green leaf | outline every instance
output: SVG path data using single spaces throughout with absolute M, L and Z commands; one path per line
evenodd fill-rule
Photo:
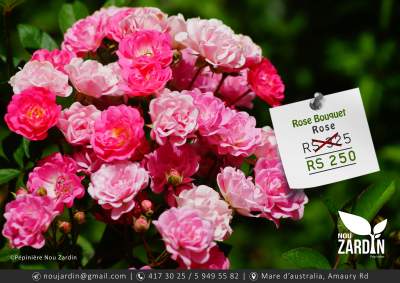
M 88 11 L 85 5 L 78 1 L 73 2 L 75 3 L 69 4 L 64 4 L 61 8 L 58 19 L 59 19 L 59 27 L 64 34 L 66 30 L 73 25 L 73 23 L 80 19 L 85 17 L 88 15 Z
M 398 145 L 388 145 L 381 149 L 378 155 L 379 155 L 380 159 L 384 159 L 382 160 L 398 163 L 400 163 L 400 146 Z
M 129 6 L 130 6 L 132 2 L 132 0 L 108 0 L 108 2 L 107 0 L 103 6 L 105 7 L 114 6 L 120 7 Z
M 147 253 L 143 245 L 141 245 L 134 248 L 134 253 L 135 257 L 137 257 L 140 261 L 144 262 L 148 262 L 149 259 L 147 257 Z
M 335 222 L 338 216 L 338 210 L 343 210 L 345 206 L 352 205 L 352 202 L 357 195 L 359 194 L 359 190 L 353 188 L 349 188 L 348 184 L 349 183 L 345 182 L 332 183 L 334 184 L 329 185 L 328 189 L 323 192 L 321 196 L 321 199 L 324 203 L 328 209 L 330 214 Z
M 15 178 L 19 175 L 20 171 L 16 169 L 0 169 L 0 185 L 3 184 L 4 184 Z
M 26 157 L 29 158 L 30 158 L 29 148 L 30 142 L 31 141 L 25 138 L 23 138 L 22 141 L 24 152 Z
M 15 184 L 16 188 L 23 188 L 27 187 L 25 185 L 24 179 L 25 175 L 23 174 L 19 174 Z
M 71 95 L 67 97 L 59 97 L 59 95 L 56 99 L 57 104 L 62 106 L 63 109 L 66 108 L 70 107 L 75 101 L 75 97 L 74 99 L 73 95 Z
M 23 47 L 27 49 L 37 49 L 42 48 L 50 50 L 56 49 L 58 46 L 56 42 L 52 39 L 50 35 L 33 26 L 24 24 L 19 24 L 17 28 L 20 40 Z
M 89 15 L 88 9 L 87 8 L 82 2 L 78 1 L 74 1 L 73 5 L 73 9 L 76 17 L 76 20 L 83 18 Z
M 246 176 L 248 176 L 250 172 L 250 166 L 245 160 L 242 164 L 240 169 L 241 169 Z
M 19 24 L 17 27 L 19 38 L 21 43 L 24 48 L 31 49 L 37 49 L 41 47 L 41 37 L 42 35 L 40 30 L 36 27 L 29 25 L 23 24 Z
M 330 269 L 331 267 L 327 259 L 321 254 L 317 251 L 313 250 L 314 249 L 303 247 L 299 247 L 301 248 L 296 248 L 288 251 L 282 254 L 282 258 L 287 261 L 291 263 L 299 268 L 307 269 L 311 268 L 312 269 Z
M 77 244 L 82 248 L 82 265 L 86 265 L 88 261 L 92 258 L 95 253 L 95 251 L 92 245 L 86 238 L 81 235 L 79 235 L 77 240 Z
M 53 50 L 58 48 L 58 46 L 57 44 L 50 35 L 45 32 L 42 33 L 42 34 L 40 47 L 49 50 Z
M 365 75 L 360 78 L 359 85 L 360 90 L 365 110 L 368 117 L 375 114 L 379 111 L 382 99 L 383 93 L 382 87 L 379 81 L 370 75 Z
M 52 154 L 60 151 L 60 150 L 57 144 L 51 144 L 49 145 L 43 149 L 41 156 L 41 158 L 47 157 L 48 156 Z
M 20 5 L 25 1 L 23 0 L 1 0 L 0 3 L 0 7 L 2 7 L 4 11 L 5 12 L 9 13 L 10 12 L 16 7 Z
M 18 148 L 17 148 L 13 154 L 13 157 L 14 159 L 21 169 L 24 168 L 24 159 L 25 153 L 24 148 L 24 144 L 23 140 Z
M 74 14 L 73 8 L 71 4 L 64 4 L 61 8 L 60 12 L 58 17 L 60 30 L 61 30 L 63 34 L 75 21 L 76 20 Z
M 55 263 L 53 262 L 51 263 L 44 264 L 40 263 L 26 264 L 24 263 L 19 265 L 19 269 L 24 270 L 40 270 L 49 269 L 53 268 L 50 266 L 54 266 Z
M 0 130 L 0 156 L 4 158 L 6 160 L 8 160 L 8 158 L 5 153 L 4 150 L 3 146 L 3 142 L 11 133 L 7 128 L 3 127 L 1 127 Z
M 93 243 L 97 244 L 101 239 L 104 232 L 106 228 L 106 224 L 98 221 L 90 214 L 89 213 L 86 217 L 86 224 L 81 227 L 81 231 L 80 235 L 84 236 L 84 237 L 92 243 Z
M 4 151 L 2 143 L 0 142 L 1 143 L 0 146 L 0 157 L 4 158 L 5 160 L 9 160 L 8 159 Z
M 11 257 L 13 255 L 17 255 L 19 254 L 19 250 L 17 249 L 13 249 L 9 248 L 6 244 L 6 246 L 0 250 L 0 262 L 10 262 L 11 260 L 10 256 Z
M 364 218 L 370 222 L 376 215 L 383 206 L 392 198 L 395 193 L 396 189 L 395 180 L 387 180 L 373 185 L 368 188 L 359 195 L 353 207 L 352 212 L 354 214 L 360 216 Z

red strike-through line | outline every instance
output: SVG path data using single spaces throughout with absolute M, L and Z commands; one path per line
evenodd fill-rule
M 338 136 L 338 132 L 333 135 L 333 136 L 329 138 L 325 141 L 318 140 L 316 139 L 312 139 L 312 142 L 317 142 L 322 144 L 320 145 L 319 146 L 316 150 L 313 151 L 317 152 L 318 151 L 326 145 L 328 144 L 337 146 L 341 146 L 343 144 L 339 144 L 331 141 Z

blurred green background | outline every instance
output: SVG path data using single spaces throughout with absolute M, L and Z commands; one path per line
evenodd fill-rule
M 399 252 L 400 234 L 400 191 L 398 186 L 389 183 L 400 178 L 400 74 L 399 70 L 400 62 L 399 46 L 400 32 L 400 2 L 392 0 L 374 1 L 355 0 L 351 1 L 309 1 L 251 0 L 245 1 L 211 0 L 194 1 L 182 0 L 136 1 L 115 1 L 107 2 L 121 5 L 158 7 L 168 14 L 182 13 L 185 17 L 219 18 L 233 28 L 235 32 L 250 35 L 263 49 L 263 54 L 270 59 L 278 69 L 286 85 L 286 103 L 311 98 L 314 92 L 319 91 L 326 94 L 353 88 L 360 87 L 372 135 L 379 159 L 381 172 L 306 191 L 310 200 L 305 210 L 304 218 L 300 222 L 284 221 L 278 230 L 271 221 L 236 217 L 232 225 L 234 232 L 228 243 L 232 245 L 229 257 L 233 268 L 288 268 L 313 266 L 299 266 L 294 255 L 281 255 L 294 248 L 303 247 L 311 248 L 326 257 L 330 266 L 355 267 L 377 268 L 398 268 L 400 264 Z M 361 199 L 361 205 L 374 212 L 369 220 L 387 218 L 389 222 L 384 234 L 387 240 L 386 258 L 377 261 L 366 256 L 355 259 L 341 259 L 337 262 L 337 223 L 336 214 L 338 209 L 357 210 L 354 204 L 356 199 Z M 16 7 L 9 18 L 14 64 L 19 65 L 31 55 L 21 45 L 16 28 L 17 24 L 29 24 L 37 27 L 51 36 L 58 45 L 63 38 L 59 28 L 59 12 L 63 4 L 75 2 L 62 0 L 42 1 L 29 0 Z M 5 111 L 11 92 L 6 83 L 9 77 L 5 65 L 4 23 L 2 20 L 0 49 L 1 113 Z M 252 111 L 260 126 L 271 124 L 266 104 L 259 102 Z M 81 1 L 90 13 L 102 6 L 104 1 Z M 372 184 L 367 197 L 357 196 Z M 322 259 L 319 267 L 327 266 Z M 310 250 L 300 250 L 300 255 Z M 7 152 L 7 144 L 2 144 Z M 0 247 L 5 244 L 2 238 Z M 7 167 L 14 161 L 8 161 Z M 5 122 L 1 121 L 2 129 Z

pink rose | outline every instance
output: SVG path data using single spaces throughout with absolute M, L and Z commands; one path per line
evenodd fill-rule
M 127 7 L 119 7 L 112 6 L 108 7 L 104 7 L 99 10 L 94 12 L 91 16 L 96 19 L 99 23 L 99 30 L 102 31 L 105 36 L 106 37 L 112 39 L 109 35 L 109 28 L 110 30 L 112 24 L 111 19 L 118 14 L 122 14 L 130 12 L 133 8 Z
M 12 96 L 12 99 L 7 108 L 7 113 L 5 116 L 5 120 L 10 130 L 19 134 L 31 140 L 44 140 L 47 136 L 47 131 L 56 124 L 60 115 L 61 107 L 56 104 L 56 98 L 54 94 L 46 88 L 36 87 L 28 87 L 20 93 Z
M 198 123 L 198 127 L 199 133 L 203 136 L 209 136 L 214 134 L 220 129 L 221 125 L 229 122 L 225 120 L 225 106 L 223 101 L 216 97 L 210 92 L 203 93 L 198 90 L 199 89 L 195 89 L 191 91 L 183 91 L 182 93 L 188 94 L 193 97 L 195 106 L 199 109 Z
M 62 212 L 65 204 L 68 207 L 72 207 L 75 198 L 82 198 L 86 192 L 80 181 L 84 178 L 76 175 L 78 168 L 77 164 L 72 158 L 65 155 L 61 155 L 60 153 L 55 153 L 40 161 L 37 167 L 35 167 L 28 177 L 27 185 L 29 192 L 33 193 L 42 194 L 44 193 L 55 201 L 55 211 Z
M 66 73 L 64 71 L 64 66 L 68 64 L 75 55 L 75 54 L 66 50 L 61 50 L 55 49 L 51 51 L 50 51 L 46 49 L 39 49 L 34 52 L 31 58 L 31 61 L 46 61 L 50 62 L 56 70 Z
M 9 82 L 13 89 L 14 93 L 19 93 L 26 89 L 30 87 L 42 87 L 46 88 L 53 93 L 58 96 L 65 97 L 69 96 L 72 92 L 72 87 L 68 85 L 68 76 L 62 72 L 55 69 L 51 63 L 47 61 L 38 61 L 30 61 L 25 64 L 22 70 L 18 72 L 11 78 Z
M 222 124 L 216 134 L 207 137 L 208 141 L 216 147 L 219 154 L 229 154 L 235 156 L 242 156 L 246 157 L 252 155 L 261 142 L 261 130 L 256 127 L 256 120 L 246 112 L 239 112 L 226 108 L 223 114 L 226 123 Z
M 172 198 L 169 202 L 170 206 L 175 206 L 175 196 L 179 194 L 180 191 L 192 188 L 192 183 L 193 179 L 191 178 L 197 171 L 199 167 L 199 160 L 200 158 L 192 146 L 187 144 L 176 148 L 169 143 L 160 147 L 153 152 L 146 155 L 146 167 L 151 177 L 151 189 L 156 193 L 160 193 L 166 190 L 171 194 Z
M 217 181 L 220 191 L 224 198 L 238 213 L 242 215 L 251 217 L 258 216 L 262 210 L 263 195 L 260 188 L 256 187 L 252 181 L 251 177 L 246 177 L 242 171 L 238 169 L 231 167 L 225 167 L 217 176 Z
M 184 49 L 180 50 L 180 60 L 176 63 L 171 65 L 172 71 L 172 78 L 170 82 L 171 86 L 180 91 L 185 89 L 189 89 L 190 83 L 195 75 L 196 71 L 195 63 L 198 56 L 193 53 L 196 53 L 188 48 Z
M 126 36 L 126 35 L 121 27 L 119 26 L 122 20 L 132 14 L 133 14 L 134 8 L 130 7 L 124 7 L 122 8 L 116 8 L 119 10 L 114 10 L 114 13 L 108 18 L 107 23 L 104 27 L 105 29 L 105 33 L 107 38 L 118 42 Z
M 120 219 L 121 215 L 131 211 L 135 206 L 135 198 L 137 194 L 147 186 L 149 177 L 147 172 L 136 163 L 126 161 L 109 164 L 103 164 L 100 169 L 91 175 L 91 181 L 88 188 L 88 192 L 98 203 L 104 209 L 111 210 L 111 218 L 114 220 Z
M 108 25 L 107 33 L 109 37 L 118 42 L 128 35 L 136 31 L 143 30 L 154 30 L 162 32 L 166 31 L 167 27 L 166 18 L 167 20 L 167 15 L 157 8 L 149 7 L 139 7 L 133 8 L 125 9 L 119 12 L 112 16 Z
M 210 67 L 205 67 L 200 74 L 196 79 L 193 84 L 193 88 L 197 88 L 203 92 L 212 92 L 214 93 L 218 86 L 222 78 L 222 76 L 220 73 L 216 73 L 211 70 Z
M 172 61 L 172 56 L 171 41 L 168 34 L 159 32 L 154 30 L 140 30 L 128 35 L 120 41 L 117 53 L 119 58 L 118 62 L 122 68 L 125 66 L 129 67 L 137 62 L 138 60 L 143 59 L 160 63 L 163 68 L 168 66 Z
M 96 16 L 96 17 L 101 18 L 103 23 L 109 21 L 111 17 L 112 17 L 117 14 L 127 10 L 131 10 L 134 8 L 127 7 L 123 7 L 109 6 L 107 7 L 103 7 L 92 14 Z
M 288 186 L 282 165 L 279 159 L 260 158 L 258 159 L 254 169 L 256 186 L 259 187 L 264 195 L 263 212 L 261 216 L 273 221 L 278 227 L 280 218 L 291 218 L 295 220 L 298 220 L 302 218 L 304 211 L 304 206 L 309 200 L 302 190 L 292 190 Z
M 117 106 L 111 106 L 106 110 L 102 112 L 100 117 L 95 121 L 93 134 L 91 140 L 91 144 L 98 157 L 107 162 L 110 162 L 114 160 L 125 160 L 129 159 L 140 145 L 141 141 L 144 136 L 143 125 L 144 127 L 144 121 L 138 110 L 132 107 L 124 105 Z
M 220 97 L 230 106 L 241 107 L 245 107 L 251 109 L 253 108 L 253 100 L 256 96 L 254 92 L 250 91 L 247 79 L 247 73 L 248 73 L 247 69 L 243 69 L 237 76 L 228 76 L 224 81 L 219 91 Z
M 197 210 L 186 208 L 170 208 L 162 213 L 159 217 L 158 220 L 153 222 L 161 236 L 166 246 L 166 250 L 170 253 L 173 260 L 180 260 L 187 266 L 194 264 L 192 263 L 202 264 L 208 261 L 210 257 L 210 251 L 215 246 L 215 242 L 213 242 L 213 234 L 214 236 L 213 226 L 210 222 L 202 218 Z
M 248 73 L 248 80 L 251 88 L 257 95 L 271 106 L 279 106 L 284 98 L 284 93 L 285 87 L 276 69 L 272 64 L 267 58 L 263 58 L 263 60 L 258 64 L 251 67 Z
M 210 250 L 210 256 L 208 261 L 202 264 L 192 263 L 192 265 L 191 266 L 187 266 L 181 261 L 179 261 L 179 267 L 185 269 L 206 270 L 227 270 L 230 268 L 230 264 L 229 260 L 220 249 L 216 246 Z
M 178 15 L 169 16 L 167 20 L 168 31 L 172 39 L 172 47 L 175 49 L 179 49 L 184 47 L 175 39 L 175 38 L 177 34 L 184 32 L 186 32 L 186 22 L 182 14 L 178 14 Z
M 182 191 L 177 198 L 177 203 L 178 207 L 185 207 L 198 210 L 201 217 L 211 222 L 214 226 L 214 240 L 219 241 L 225 240 L 233 232 L 230 226 L 230 222 L 232 218 L 232 211 L 224 200 L 221 199 L 219 193 L 209 187 L 204 185 L 200 185 L 191 189 Z
M 91 105 L 85 106 L 78 102 L 74 102 L 69 108 L 64 109 L 61 113 L 57 126 L 61 131 L 64 135 L 67 141 L 74 145 L 84 145 L 89 144 L 93 130 L 94 121 L 100 116 L 101 111 L 97 110 L 95 106 Z
M 194 97 L 194 104 L 199 110 L 198 124 L 199 132 L 209 144 L 213 146 L 214 150 L 223 155 L 231 155 L 235 157 L 242 157 L 251 156 L 261 143 L 261 130 L 255 127 L 256 123 L 255 118 L 244 112 L 238 112 L 229 108 L 225 107 L 224 103 L 218 98 L 214 97 L 211 93 L 201 93 L 196 89 L 192 91 L 184 91 L 181 93 L 187 93 Z
M 62 44 L 62 49 L 67 50 L 74 53 L 78 56 L 84 56 L 87 52 L 94 51 L 100 46 L 105 34 L 102 23 L 102 18 L 95 15 L 92 15 L 85 18 L 81 19 L 76 22 L 65 32 L 64 36 L 64 40 Z
M 274 132 L 274 131 L 271 127 L 267 126 L 266 126 L 262 128 L 261 135 L 262 136 L 260 145 L 257 147 L 254 153 L 257 158 L 259 158 L 266 157 L 271 159 L 274 158 L 280 158 L 279 155 L 276 138 Z
M 92 60 L 84 60 L 80 58 L 73 58 L 69 65 L 65 66 L 65 70 L 68 74 L 71 81 L 75 88 L 81 93 L 98 98 L 103 95 L 118 96 L 123 95 L 123 93 L 119 86 L 121 80 L 120 75 L 120 70 L 117 64 L 113 63 L 104 66 L 99 62 Z
M 217 67 L 229 70 L 242 68 L 246 62 L 246 57 L 245 57 L 242 49 L 240 37 L 233 32 L 232 29 L 225 25 L 221 21 L 214 19 L 205 20 L 197 18 L 193 18 L 186 21 L 187 30 L 175 35 L 175 40 L 187 47 L 192 49 L 197 54 L 205 58 L 206 61 L 214 67 Z
M 28 194 L 24 194 L 19 196 L 14 200 L 6 204 L 4 216 L 6 220 L 2 232 L 3 236 L 9 239 L 12 248 L 21 248 L 25 246 L 30 246 L 36 249 L 39 249 L 43 247 L 45 243 L 45 238 L 43 235 L 47 230 L 56 215 L 54 208 L 54 202 L 50 197 L 44 196 L 42 197 Z
M 172 78 L 169 84 L 176 89 L 181 91 L 182 90 L 192 89 L 197 88 L 203 92 L 214 92 L 218 85 L 222 77 L 221 74 L 212 72 L 208 66 L 204 67 L 203 69 L 194 81 L 192 82 L 198 69 L 196 66 L 196 61 L 198 57 L 189 47 L 184 49 L 180 50 L 181 54 L 180 60 L 175 64 L 171 64 L 172 72 Z M 190 88 L 191 82 L 192 84 L 192 88 Z
M 157 141 L 161 145 L 165 144 L 168 141 L 176 146 L 180 146 L 186 143 L 187 138 L 197 130 L 197 120 L 199 112 L 193 103 L 193 99 L 190 95 L 174 91 L 172 92 L 166 92 L 154 99 L 150 101 L 149 111 L 153 124 L 151 133 L 151 137 Z
M 245 35 L 239 35 L 239 36 L 242 47 L 244 57 L 246 58 L 246 62 L 244 67 L 251 67 L 252 65 L 260 63 L 262 59 L 262 51 L 260 47 L 254 43 L 250 37 Z
M 76 162 L 78 166 L 78 172 L 82 172 L 87 175 L 89 175 L 97 171 L 104 162 L 100 159 L 97 156 L 92 149 L 90 149 L 85 147 L 81 149 L 80 150 L 73 153 L 73 158 Z
M 205 67 L 198 77 L 196 79 L 193 84 L 193 88 L 197 88 L 203 92 L 212 92 L 214 93 L 218 86 L 222 78 L 222 75 L 218 73 L 213 73 L 215 72 L 211 71 L 210 67 Z
M 170 67 L 163 68 L 160 63 L 151 61 L 147 59 L 142 59 L 137 61 L 134 65 L 130 66 L 124 66 L 121 71 L 123 79 L 121 83 L 121 88 L 127 95 L 131 97 L 140 96 L 146 96 L 151 95 L 163 89 L 168 81 L 171 79 L 172 73 Z
M 215 153 L 215 149 L 206 141 L 206 139 L 199 136 L 197 142 L 193 144 L 197 152 L 201 158 L 199 164 L 199 169 L 197 174 L 200 178 L 215 179 L 221 165 L 225 161 L 227 156 L 220 156 Z

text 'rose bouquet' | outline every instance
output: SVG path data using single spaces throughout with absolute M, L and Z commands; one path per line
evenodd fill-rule
M 15 198 L 7 203 L 4 216 L 6 220 L 2 232 L 13 248 L 30 247 L 49 250 L 74 249 L 86 217 L 93 215 L 97 220 L 105 223 L 120 234 L 126 250 L 119 253 L 135 268 L 181 268 L 226 269 L 230 265 L 223 243 L 235 231 L 231 224 L 233 217 L 253 217 L 271 220 L 278 227 L 282 218 L 297 220 L 302 217 L 307 198 L 303 191 L 289 189 L 279 156 L 273 130 L 256 124 L 256 120 L 244 110 L 253 108 L 253 99 L 257 96 L 271 106 L 278 106 L 284 97 L 284 85 L 273 64 L 262 56 L 260 47 L 247 36 L 238 34 L 219 20 L 194 18 L 186 19 L 181 15 L 168 16 L 157 8 L 124 8 L 108 7 L 76 22 L 65 32 L 61 50 L 35 50 L 30 60 L 9 80 L 14 92 L 4 118 L 10 130 L 37 144 L 49 140 L 58 146 L 57 150 L 37 161 L 24 182 L 27 186 L 16 189 Z M 146 251 L 146 261 L 138 260 L 134 250 L 141 245 Z M 99 263 L 104 256 L 95 254 L 94 259 Z

